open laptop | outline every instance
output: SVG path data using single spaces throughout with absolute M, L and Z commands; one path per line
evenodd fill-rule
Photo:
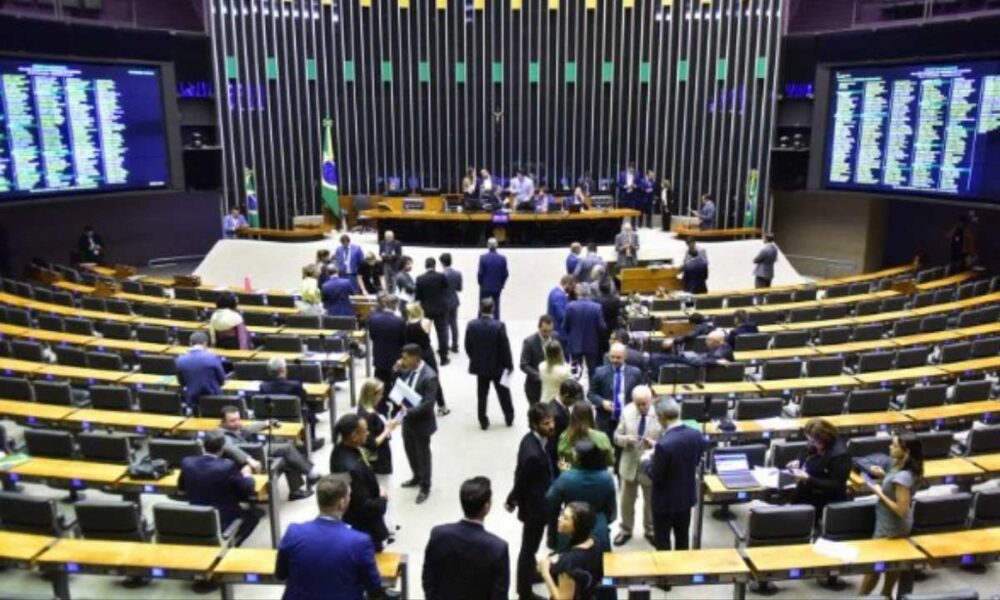
M 742 453 L 718 453 L 713 456 L 715 471 L 723 484 L 728 489 L 746 489 L 761 486 L 751 472 L 746 454 Z

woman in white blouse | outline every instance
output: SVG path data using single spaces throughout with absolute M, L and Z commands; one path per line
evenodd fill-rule
M 566 363 L 563 349 L 560 343 L 554 340 L 546 343 L 543 349 L 545 354 L 545 361 L 540 364 L 538 368 L 542 386 L 541 401 L 546 402 L 552 401 L 558 397 L 559 389 L 562 382 L 571 377 L 571 365 Z

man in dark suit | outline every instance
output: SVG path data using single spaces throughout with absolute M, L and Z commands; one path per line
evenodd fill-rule
M 763 236 L 764 244 L 754 259 L 755 266 L 754 270 L 755 282 L 755 288 L 770 288 L 774 275 L 774 266 L 778 257 L 778 252 L 773 234 L 768 233 Z
M 734 312 L 734 327 L 730 329 L 726 337 L 726 342 L 730 348 L 735 349 L 736 340 L 740 335 L 749 334 L 755 334 L 759 332 L 757 325 L 751 322 L 747 311 L 743 309 L 739 309 Z
M 514 478 L 514 486 L 507 498 L 505 506 L 508 512 L 518 511 L 518 519 L 523 523 L 521 544 L 517 565 L 517 592 L 520 600 L 536 600 L 531 588 L 536 578 L 535 568 L 536 564 L 535 556 L 540 545 L 545 527 L 551 517 L 546 497 L 549 486 L 558 474 L 555 458 L 555 441 L 551 438 L 554 431 L 554 421 L 548 402 L 531 405 L 528 412 L 530 431 L 522 439 L 519 447 Z
M 577 285 L 577 300 L 571 301 L 567 306 L 561 336 L 567 351 L 574 363 L 580 364 L 586 362 L 588 374 L 592 377 L 597 368 L 599 360 L 599 336 L 606 328 L 600 304 L 592 300 L 589 287 L 581 285 Z
M 386 284 L 386 289 L 391 293 L 395 293 L 395 276 L 399 268 L 399 261 L 402 256 L 402 244 L 394 238 L 394 232 L 390 230 L 385 230 L 383 238 L 378 247 L 380 261 L 381 261 Z
M 584 392 L 582 387 L 579 382 L 572 378 L 563 381 L 560 385 L 559 394 L 556 402 L 551 402 L 550 407 L 554 421 L 554 430 L 552 438 L 557 441 L 562 433 L 568 428 L 570 421 L 570 412 L 573 405 L 578 402 L 584 400 Z
M 497 239 L 490 237 L 487 243 L 488 251 L 480 256 L 477 277 L 480 290 L 480 298 L 490 297 L 494 302 L 495 311 L 494 317 L 500 320 L 500 296 L 509 275 L 506 258 L 497 251 L 498 243 Z
M 352 280 L 339 277 L 339 268 L 331 262 L 326 267 L 328 279 L 320 286 L 321 297 L 325 314 L 331 316 L 354 316 L 355 312 L 351 300 L 351 296 L 356 293 Z
M 440 387 L 437 373 L 422 360 L 422 352 L 419 345 L 410 343 L 403 346 L 401 359 L 396 364 L 397 376 L 419 395 L 420 399 L 415 405 L 407 406 L 404 401 L 405 413 L 402 424 L 404 448 L 413 477 L 401 485 L 405 488 L 420 487 L 416 501 L 418 505 L 425 502 L 430 493 L 432 473 L 431 437 L 437 430 L 434 410 L 440 391 Z
M 182 460 L 177 489 L 185 494 L 190 504 L 197 506 L 210 506 L 216 508 L 219 514 L 220 524 L 224 531 L 238 518 L 243 521 L 235 535 L 235 544 L 240 545 L 252 532 L 261 518 L 256 512 L 242 508 L 241 503 L 252 500 L 255 495 L 255 483 L 250 465 L 239 466 L 233 460 L 221 457 L 225 446 L 225 437 L 219 431 L 213 431 L 206 434 L 203 443 L 205 454 L 198 456 L 188 456 Z
M 451 352 L 458 353 L 459 349 L 458 343 L 459 337 L 457 314 L 460 303 L 459 293 L 463 291 L 463 280 L 462 273 L 458 270 L 452 267 L 452 257 L 450 253 L 443 253 L 440 257 L 444 275 L 448 282 L 448 293 L 446 297 L 447 315 L 447 324 L 451 334 L 451 344 L 450 348 Z
M 393 367 L 402 354 L 402 349 L 405 343 L 405 321 L 395 311 L 398 299 L 393 295 L 381 295 L 378 300 L 378 309 L 373 311 L 369 314 L 368 327 L 372 348 L 372 362 L 375 377 L 383 382 L 386 398 L 394 382 Z
M 320 449 L 325 444 L 325 440 L 318 437 L 316 428 L 317 420 L 316 412 L 321 408 L 310 401 L 305 389 L 301 381 L 287 379 L 287 363 L 283 357 L 273 357 L 267 361 L 269 379 L 260 383 L 259 394 L 270 395 L 280 395 L 293 396 L 299 398 L 302 412 L 305 419 L 309 426 L 309 434 L 312 442 L 311 447 L 313 451 Z
M 687 550 L 689 546 L 689 533 L 692 507 L 696 504 L 697 473 L 703 450 L 701 433 L 680 423 L 680 407 L 673 399 L 665 398 L 658 401 L 656 407 L 656 416 L 663 429 L 647 471 L 652 481 L 652 496 L 655 545 L 658 550 Z M 673 536 L 673 546 L 671 542 L 671 532 Z
M 504 600 L 508 599 L 509 575 L 509 555 L 507 543 L 499 537 L 486 531 L 483 523 L 491 508 L 492 493 L 489 478 L 475 477 L 464 482 L 460 489 L 460 499 L 464 515 L 461 521 L 434 527 L 425 550 L 422 578 L 426 600 Z
M 537 331 L 523 340 L 519 363 L 520 369 L 525 375 L 524 390 L 529 403 L 533 405 L 541 400 L 541 382 L 538 367 L 545 359 L 544 347 L 549 341 L 556 340 L 554 320 L 548 315 L 543 315 L 538 319 Z
M 87 225 L 78 240 L 78 251 L 80 255 L 80 261 L 84 263 L 92 263 L 101 264 L 105 261 L 104 244 L 100 235 L 96 233 L 92 226 Z
M 577 282 L 588 284 L 592 281 L 592 272 L 595 267 L 606 264 L 604 260 L 598 253 L 598 246 L 594 243 L 589 243 L 587 247 L 587 254 L 577 262 L 575 270 L 573 274 Z
M 448 342 L 447 319 L 448 312 L 447 301 L 449 286 L 448 281 L 444 274 L 436 271 L 436 260 L 432 257 L 428 257 L 425 261 L 426 272 L 416 278 L 416 287 L 415 298 L 422 306 L 425 316 L 433 322 L 438 342 L 438 351 L 441 366 L 449 365 L 448 354 Z
M 360 246 L 352 243 L 351 238 L 345 234 L 340 236 L 340 245 L 334 250 L 334 261 L 338 269 L 339 277 L 350 282 L 352 291 L 355 294 L 360 293 L 361 285 L 359 277 L 359 273 L 360 267 L 364 260 L 364 256 Z
M 327 475 L 317 484 L 317 498 L 320 515 L 310 522 L 291 524 L 279 543 L 275 571 L 276 578 L 286 583 L 282 600 L 310 600 L 318 598 L 355 599 L 366 597 L 373 600 L 380 600 L 385 596 L 375 558 L 374 545 L 367 534 L 353 530 L 343 519 L 350 503 L 350 489 L 347 482 L 337 476 Z
M 351 499 L 343 518 L 345 522 L 355 529 L 369 535 L 377 551 L 381 551 L 384 542 L 390 535 L 385 522 L 385 516 L 389 493 L 379 485 L 365 455 L 367 451 L 365 447 L 368 437 L 368 429 L 367 420 L 355 413 L 347 413 L 339 418 L 335 426 L 339 441 L 330 454 L 330 473 L 345 473 L 349 475 L 351 488 Z
M 479 317 L 468 323 L 465 335 L 465 349 L 469 359 L 469 373 L 477 376 L 478 417 L 481 429 L 486 430 L 490 423 L 487 413 L 487 403 L 490 384 L 496 390 L 506 425 L 511 426 L 515 417 L 509 387 L 501 383 L 502 374 L 513 369 L 511 349 L 504 323 L 493 318 L 494 308 L 492 298 L 481 299 Z
M 556 330 L 561 330 L 566 308 L 570 300 L 570 293 L 573 289 L 575 285 L 575 279 L 570 275 L 563 275 L 560 279 L 560 283 L 549 292 L 547 303 L 547 314 L 553 319 Z
M 225 373 L 221 358 L 207 349 L 208 343 L 208 334 L 197 330 L 190 336 L 190 343 L 191 347 L 188 353 L 180 356 L 175 360 L 178 381 L 183 391 L 183 398 L 190 412 L 196 414 L 198 398 L 205 395 L 219 395 L 225 380 Z
M 642 373 L 638 368 L 626 364 L 626 346 L 616 342 L 609 351 L 609 363 L 598 368 L 591 378 L 588 393 L 588 400 L 595 406 L 597 427 L 612 439 L 624 408 L 631 401 L 633 388 L 643 383 Z

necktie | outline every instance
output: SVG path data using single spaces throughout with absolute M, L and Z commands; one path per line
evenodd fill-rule
M 644 435 L 646 427 L 646 421 L 647 415 L 642 414 L 639 421 L 638 428 L 638 438 L 642 438 Z
M 621 403 L 620 398 L 622 391 L 622 376 L 621 369 L 619 368 L 615 370 L 614 392 L 612 416 L 615 421 L 619 420 L 621 411 Z

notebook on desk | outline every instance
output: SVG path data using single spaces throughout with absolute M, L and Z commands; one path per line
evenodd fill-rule
M 713 455 L 715 471 L 724 486 L 728 489 L 741 489 L 756 488 L 760 485 L 751 472 L 746 454 L 742 453 L 726 453 Z

